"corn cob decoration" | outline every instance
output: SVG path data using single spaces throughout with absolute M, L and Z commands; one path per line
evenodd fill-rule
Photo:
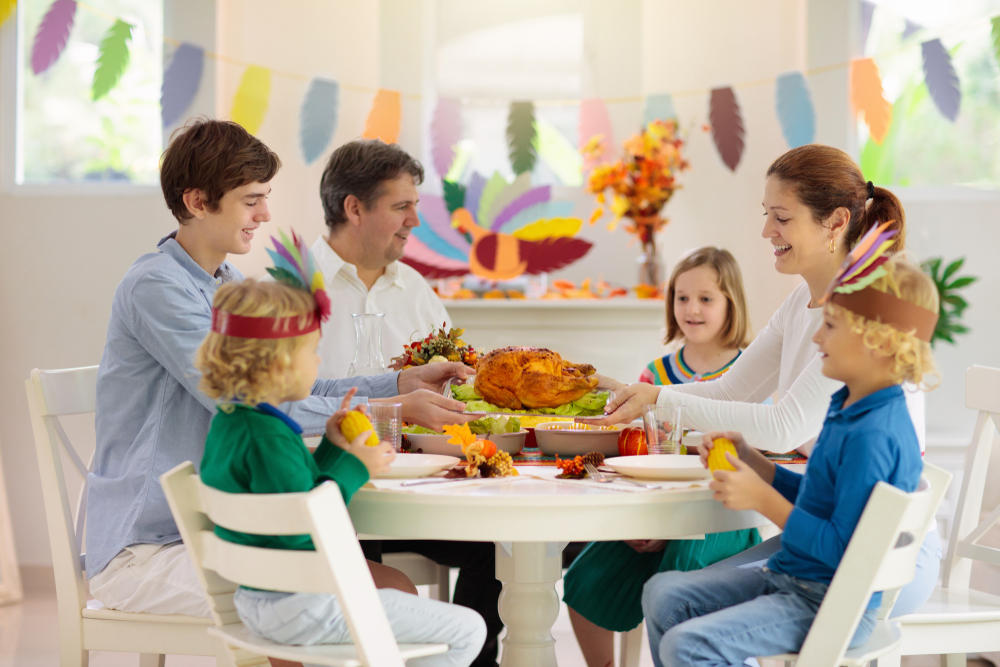
M 728 451 L 735 458 L 739 458 L 734 444 L 730 439 L 720 437 L 713 440 L 713 446 L 708 455 L 708 464 L 709 470 L 713 472 L 719 470 L 736 471 L 736 468 L 729 462 L 725 456 Z
M 352 442 L 362 433 L 366 431 L 371 431 L 371 433 L 365 442 L 366 446 L 373 447 L 378 445 L 379 441 L 374 432 L 374 428 L 371 422 L 366 415 L 357 410 L 350 410 L 340 423 L 340 430 L 348 442 Z

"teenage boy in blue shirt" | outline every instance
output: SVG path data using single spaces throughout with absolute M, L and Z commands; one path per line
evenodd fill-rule
M 226 260 L 228 254 L 247 254 L 258 226 L 271 220 L 266 200 L 281 162 L 276 154 L 234 122 L 198 120 L 188 124 L 172 140 L 162 159 L 161 182 L 165 202 L 179 223 L 178 229 L 159 242 L 157 251 L 140 257 L 126 274 L 115 292 L 106 345 L 98 373 L 96 405 L 96 449 L 93 472 L 88 476 L 87 574 L 92 595 L 109 608 L 127 611 L 208 616 L 208 608 L 159 483 L 159 476 L 185 460 L 200 462 L 216 402 L 198 390 L 200 375 L 193 365 L 196 350 L 210 330 L 212 302 L 217 286 L 244 276 Z M 465 365 L 442 363 L 380 376 L 316 381 L 309 398 L 280 407 L 309 433 L 322 433 L 327 419 L 338 409 L 335 398 L 358 386 L 358 393 L 374 399 L 399 396 L 405 420 L 435 428 L 469 419 L 460 414 L 465 405 L 437 394 L 447 377 L 468 375 Z M 377 563 L 369 563 L 377 585 L 412 589 L 412 585 L 403 574 Z
M 768 560 L 766 566 L 665 573 L 654 576 L 644 587 L 643 608 L 656 667 L 743 665 L 745 658 L 799 651 L 875 484 L 882 480 L 910 493 L 917 487 L 922 468 L 919 446 L 900 384 L 905 381 L 921 384 L 926 374 L 935 372 L 929 342 L 937 317 L 938 297 L 932 282 L 918 268 L 894 258 L 883 265 L 881 277 L 863 289 L 853 289 L 842 277 L 831 286 L 822 324 L 813 339 L 819 346 L 824 375 L 846 383 L 832 398 L 830 408 L 804 476 L 774 465 L 736 433 L 709 433 L 699 449 L 704 462 L 715 438 L 725 436 L 735 443 L 739 458 L 726 455 L 737 471 L 716 471 L 711 487 L 715 498 L 733 510 L 756 510 L 784 529 L 781 549 Z M 863 644 L 872 632 L 882 593 L 873 594 L 850 646 Z

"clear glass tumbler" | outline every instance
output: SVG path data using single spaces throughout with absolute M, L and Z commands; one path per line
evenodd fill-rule
M 649 454 L 679 454 L 681 450 L 682 437 L 681 406 L 669 406 L 647 405 L 644 409 L 643 419 L 647 438 L 647 445 Z
M 368 407 L 376 435 L 380 442 L 389 442 L 397 452 L 401 449 L 402 423 L 402 403 L 369 403 Z

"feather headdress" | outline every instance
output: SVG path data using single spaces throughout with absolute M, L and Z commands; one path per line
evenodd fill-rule
M 317 303 L 317 312 L 321 321 L 326 321 L 330 315 L 331 303 L 325 289 L 325 285 L 322 273 L 318 270 L 305 241 L 292 230 L 291 239 L 279 228 L 278 233 L 280 238 L 270 237 L 276 249 L 266 249 L 276 266 L 267 269 L 268 273 L 277 281 L 290 286 L 308 291 L 313 295 Z
M 862 289 L 870 285 L 879 278 L 887 274 L 882 265 L 890 258 L 886 253 L 893 243 L 892 238 L 897 234 L 897 230 L 885 230 L 895 221 L 890 221 L 874 225 L 848 254 L 820 302 L 824 305 L 836 293 L 848 294 Z

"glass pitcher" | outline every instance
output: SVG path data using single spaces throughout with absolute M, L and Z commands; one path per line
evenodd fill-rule
M 387 372 L 381 348 L 381 338 L 382 326 L 385 315 L 381 313 L 375 314 L 362 314 L 352 313 L 352 316 L 356 334 L 356 348 L 353 360 L 348 371 L 348 377 L 376 375 L 383 374 Z

